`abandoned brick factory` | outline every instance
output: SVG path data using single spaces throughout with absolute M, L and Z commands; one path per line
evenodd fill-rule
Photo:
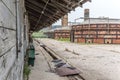
M 0 80 L 23 80 L 23 77 L 29 73 L 30 73 L 29 70 L 27 70 L 29 72 L 24 72 L 24 68 L 26 69 L 27 61 L 26 56 L 27 56 L 31 57 L 29 51 L 33 49 L 33 52 L 31 52 L 32 56 L 32 59 L 35 60 L 35 56 L 34 52 L 33 43 L 32 36 L 31 38 L 32 33 L 40 30 L 43 28 L 51 25 L 63 16 L 76 8 L 76 7 L 81 6 L 85 3 L 89 1 L 87 0 L 71 0 L 73 1 L 65 0 L 0 0 L 0 46 L 1 44 L 0 51 Z M 42 79 L 37 79 L 40 80 L 44 80 Z M 30 60 L 29 58 L 28 62 L 29 64 L 29 60 Z M 32 65 L 33 66 L 34 66 L 33 62 Z M 29 52 L 29 56 L 28 54 Z M 34 80 L 33 78 L 32 80 Z M 52 78 L 51 80 L 53 80 Z M 28 66 L 27 68 L 28 69 Z
M 90 43 L 107 44 L 119 44 L 120 42 L 120 19 L 117 19 L 106 17 L 92 18 L 88 15 L 90 15 L 90 11 L 89 9 L 85 9 L 84 12 L 84 17 L 80 17 L 80 18 L 74 20 L 76 21 L 72 23 L 69 24 L 71 25 L 68 25 L 69 21 L 68 23 L 68 15 L 63 16 L 61 21 L 62 25 L 61 28 L 57 28 L 53 30 L 51 30 L 47 32 L 45 32 L 46 36 L 47 34 L 49 38 L 59 39 L 63 38 L 64 39 L 68 39 L 68 37 L 71 42 L 80 43 Z M 84 21 L 83 22 L 77 23 L 76 20 L 81 19 Z
M 0 80 L 120 80 L 120 12 L 119 8 L 120 4 L 119 0 L 105 0 L 0 0 Z M 110 11 L 108 12 L 106 8 L 106 4 Z M 112 11 L 111 7 L 116 7 L 113 9 L 117 11 Z M 112 14 L 109 12 L 115 12 Z M 92 16 L 91 13 L 95 13 Z

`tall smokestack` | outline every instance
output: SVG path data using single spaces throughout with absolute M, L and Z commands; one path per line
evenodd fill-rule
M 62 17 L 62 22 L 61 20 L 62 26 L 63 27 L 69 26 L 68 25 L 68 14 L 66 14 L 66 15 Z
M 85 9 L 84 12 L 84 21 L 89 19 L 89 9 Z

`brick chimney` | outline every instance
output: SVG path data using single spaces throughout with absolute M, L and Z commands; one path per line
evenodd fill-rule
M 62 27 L 67 27 L 68 25 L 68 14 L 67 14 L 63 16 L 61 21 L 62 25 Z
M 85 9 L 84 12 L 84 21 L 89 19 L 89 9 Z

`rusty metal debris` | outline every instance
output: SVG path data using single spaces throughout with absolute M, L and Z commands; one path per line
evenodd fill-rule
M 52 62 L 57 63 L 57 62 L 61 62 L 63 60 L 57 59 L 53 60 L 52 61 Z
M 58 68 L 61 67 L 67 63 L 62 62 L 57 64 L 54 66 Z
M 68 76 L 75 75 L 80 73 L 80 71 L 74 67 L 70 66 L 70 65 L 59 59 L 54 60 L 51 62 L 54 62 L 56 68 L 55 69 L 56 73 L 61 76 Z
M 67 76 L 79 74 L 81 72 L 79 70 L 75 68 L 73 69 L 66 67 L 59 67 L 61 68 L 57 68 L 55 69 L 57 74 L 61 76 Z
M 41 47 L 45 47 L 47 46 L 41 43 L 40 45 Z

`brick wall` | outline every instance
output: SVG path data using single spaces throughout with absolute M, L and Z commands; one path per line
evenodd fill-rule
M 93 42 L 94 43 L 104 44 L 104 39 L 94 39 Z
M 55 39 L 66 38 L 70 38 L 70 30 L 55 30 L 54 34 L 55 36 L 54 35 Z
M 115 44 L 119 44 L 120 43 L 120 39 L 113 39 L 113 43 Z
M 66 15 L 62 17 L 62 22 L 61 20 L 62 26 L 63 27 L 67 27 L 68 25 L 68 14 L 66 14 Z
M 87 39 L 84 41 L 88 43 L 89 42 L 92 43 L 90 42 L 97 43 L 102 43 L 100 44 L 109 43 L 118 43 L 116 44 L 120 43 L 119 41 L 120 39 L 120 24 L 110 23 L 109 25 L 109 29 L 107 23 L 103 23 L 99 24 L 98 23 L 96 24 L 90 24 L 90 27 L 89 24 L 73 25 L 72 27 L 73 35 L 76 40 L 76 38 L 79 39 L 75 42 L 83 42 L 82 38 L 83 39 Z M 92 41 L 90 40 L 86 40 L 88 39 L 92 39 Z M 111 40 L 114 39 L 114 42 Z M 118 40 L 115 40 L 116 39 Z

